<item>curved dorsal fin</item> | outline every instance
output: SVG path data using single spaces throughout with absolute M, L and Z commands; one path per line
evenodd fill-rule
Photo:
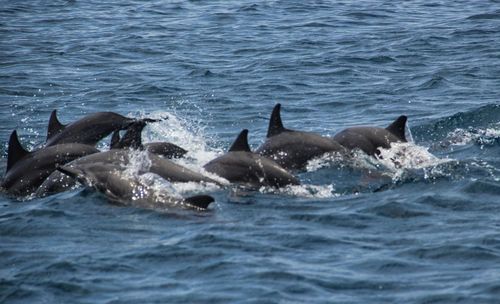
M 228 151 L 229 152 L 234 152 L 238 151 L 251 152 L 248 142 L 248 131 L 249 130 L 245 129 L 240 132 L 240 133 Z
M 280 113 L 281 104 L 279 103 L 277 104 L 276 104 L 272 112 L 270 119 L 267 137 L 268 138 L 281 133 L 286 130 L 283 125 L 281 118 Z
M 407 141 L 405 135 L 405 128 L 407 120 L 407 116 L 403 115 L 399 117 L 398 117 L 394 122 L 385 129 L 388 131 L 397 137 L 401 140 L 405 142 Z
M 48 140 L 55 135 L 62 131 L 65 127 L 65 125 L 64 125 L 58 120 L 56 110 L 53 110 L 50 117 L 48 125 L 47 136 L 47 140 Z
M 119 130 L 117 130 L 113 132 L 110 143 L 110 149 L 115 149 L 119 148 L 120 137 Z
M 18 131 L 14 130 L 11 135 L 9 140 L 8 153 L 7 169 L 6 170 L 7 172 L 20 160 L 26 156 L 30 154 L 30 152 L 25 149 L 21 144 L 19 141 L 18 137 L 17 132 Z

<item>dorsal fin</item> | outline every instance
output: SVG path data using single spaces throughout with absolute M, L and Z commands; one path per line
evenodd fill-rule
M 209 204 L 213 202 L 214 201 L 213 197 L 206 195 L 199 195 L 190 197 L 184 199 L 188 204 L 198 208 L 205 209 L 209 206 Z
M 268 138 L 281 133 L 286 130 L 283 125 L 281 118 L 280 112 L 281 104 L 279 103 L 277 104 L 276 104 L 272 112 L 270 119 L 267 137 Z
M 119 148 L 120 137 L 119 130 L 117 130 L 113 132 L 110 143 L 110 149 L 115 149 Z
M 142 148 L 142 132 L 144 128 L 149 121 L 145 120 L 140 120 L 135 122 L 128 126 L 126 132 L 120 140 L 119 145 L 120 148 L 131 148 L 138 149 Z
M 18 137 L 17 132 L 18 131 L 14 130 L 11 135 L 9 140 L 8 153 L 7 169 L 6 170 L 7 172 L 20 160 L 26 156 L 30 154 L 30 152 L 25 149 L 21 144 L 19 141 Z
M 249 130 L 245 129 L 240 132 L 240 133 L 228 151 L 229 152 L 234 152 L 238 151 L 251 152 L 248 142 L 248 131 Z
M 55 135 L 62 131 L 65 127 L 65 125 L 64 125 L 58 120 L 56 110 L 53 110 L 50 117 L 48 125 L 47 136 L 47 140 L 48 140 Z
M 403 115 L 399 117 L 398 117 L 394 122 L 385 129 L 388 131 L 397 137 L 401 140 L 405 142 L 407 141 L 405 135 L 405 128 L 407 120 L 407 116 Z

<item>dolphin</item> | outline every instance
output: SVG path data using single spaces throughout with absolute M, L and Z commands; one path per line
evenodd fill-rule
M 146 150 L 152 153 L 168 158 L 179 158 L 186 154 L 186 150 L 174 144 L 167 142 L 152 142 L 143 144 L 141 134 L 148 121 L 140 120 L 129 125 L 124 135 L 121 139 L 119 130 L 114 131 L 111 139 L 110 148 L 113 149 L 117 149 L 130 148 L 142 150 Z
M 220 185 L 220 183 L 208 177 L 165 159 L 147 151 L 136 151 L 125 149 L 114 149 L 102 152 L 86 156 L 67 164 L 66 167 L 79 166 L 83 166 L 93 164 L 108 164 L 118 166 L 127 167 L 131 165 L 135 157 L 144 157 L 146 165 L 138 170 L 140 174 L 147 173 L 153 173 L 158 175 L 170 182 L 199 182 L 212 183 L 216 185 Z M 72 178 L 57 171 L 51 174 L 35 193 L 38 196 L 44 196 L 64 191 L 76 185 L 76 181 Z
M 239 135 L 226 154 L 215 159 L 204 165 L 205 170 L 220 176 L 226 179 L 232 183 L 240 183 L 258 187 L 265 186 L 281 187 L 289 184 L 294 185 L 300 184 L 299 180 L 274 161 L 255 153 L 252 153 L 248 144 L 248 130 L 244 129 Z
M 342 130 L 334 136 L 334 139 L 349 150 L 359 149 L 370 155 L 374 156 L 380 154 L 379 148 L 389 149 L 392 142 L 407 142 L 405 135 L 405 129 L 407 120 L 406 116 L 402 115 L 386 128 L 364 126 L 352 127 Z
M 86 186 L 94 189 L 103 194 L 112 202 L 123 205 L 160 210 L 164 210 L 174 206 L 198 209 L 206 209 L 215 200 L 210 196 L 206 195 L 202 195 L 185 198 L 179 198 L 173 197 L 167 192 L 160 189 L 155 189 L 145 184 L 136 176 L 131 176 L 124 173 L 124 168 L 113 164 L 102 164 L 89 164 L 77 166 L 66 166 L 58 167 L 59 171 L 77 180 Z
M 96 145 L 99 141 L 113 132 L 113 131 L 125 129 L 132 123 L 137 121 L 137 119 L 129 118 L 113 112 L 99 112 L 88 115 L 72 123 L 65 125 L 61 123 L 57 117 L 57 113 L 55 109 L 51 114 L 49 121 L 45 146 L 50 146 L 65 143 L 78 143 L 90 145 Z
M 303 169 L 309 160 L 319 157 L 330 152 L 345 152 L 345 148 L 331 138 L 322 136 L 318 134 L 310 132 L 298 131 L 287 129 L 283 126 L 280 113 L 281 104 L 277 103 L 274 108 L 271 115 L 266 140 L 255 152 L 261 155 L 270 158 L 286 169 Z
M 84 156 L 100 152 L 95 147 L 82 144 L 63 144 L 42 148 L 36 151 L 30 152 L 23 148 L 18 138 L 17 131 L 13 131 L 9 139 L 7 167 L 5 177 L 1 184 L 1 188 L 11 195 L 20 196 L 28 195 L 35 191 L 54 170 L 59 166 Z

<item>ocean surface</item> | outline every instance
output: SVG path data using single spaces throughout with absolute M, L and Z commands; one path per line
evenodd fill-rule
M 5 172 L 9 134 L 16 128 L 24 146 L 31 150 L 44 143 L 50 111 L 56 109 L 63 124 L 98 111 L 113 111 L 133 117 L 169 117 L 166 121 L 149 125 L 143 133 L 145 141 L 171 141 L 190 151 L 186 159 L 177 161 L 195 170 L 227 149 L 241 129 L 248 128 L 250 145 L 255 149 L 264 141 L 271 109 L 279 101 L 285 127 L 332 136 L 346 127 L 357 125 L 387 126 L 400 115 L 408 115 L 408 135 L 414 141 L 383 151 L 381 160 L 359 154 L 348 161 L 329 156 L 310 162 L 306 172 L 297 173 L 303 185 L 276 190 L 264 188 L 252 191 L 236 187 L 220 188 L 191 184 L 167 184 L 173 195 L 210 194 L 217 200 L 206 212 L 172 208 L 160 211 L 112 205 L 101 195 L 82 188 L 43 198 L 14 199 L 0 194 L 0 303 L 500 303 L 500 1 L 158 1 L 4 1 L 0 2 L 0 171 Z M 105 139 L 98 147 L 106 149 L 110 139 Z

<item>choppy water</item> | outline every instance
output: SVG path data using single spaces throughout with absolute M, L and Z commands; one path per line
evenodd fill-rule
M 226 149 L 242 128 L 250 129 L 250 144 L 256 148 L 264 139 L 269 114 L 275 102 L 283 103 L 283 121 L 290 128 L 332 135 L 346 126 L 362 124 L 384 126 L 401 114 L 407 114 L 415 144 L 398 146 L 385 152 L 382 162 L 361 155 L 349 161 L 326 158 L 312 162 L 300 177 L 304 185 L 280 190 L 262 189 L 258 192 L 201 188 L 196 185 L 169 185 L 177 194 L 210 193 L 218 201 L 207 213 L 172 209 L 166 212 L 112 206 L 101 196 L 84 189 L 21 202 L 0 196 L 0 303 L 215 303 L 238 302 L 270 303 L 287 302 L 346 303 L 498 303 L 500 296 L 500 7 L 499 1 L 130 1 L 0 1 L 0 110 L 1 170 L 5 170 L 7 138 L 15 128 L 28 148 L 43 142 L 49 113 L 57 107 L 62 122 L 70 122 L 90 112 L 111 110 L 132 116 L 167 116 L 171 119 L 148 128 L 144 135 L 149 140 L 170 140 L 191 151 L 189 159 L 180 162 L 196 169 Z

